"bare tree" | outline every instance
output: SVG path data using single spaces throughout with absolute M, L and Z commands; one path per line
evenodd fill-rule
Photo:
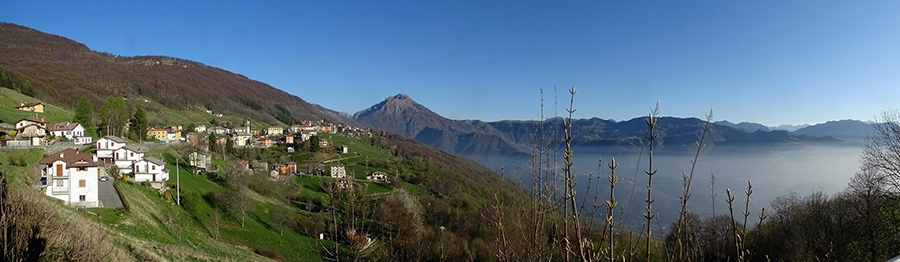
M 876 117 L 876 122 L 873 126 L 872 133 L 868 134 L 866 138 L 861 159 L 862 164 L 865 169 L 871 168 L 873 173 L 884 177 L 884 182 L 888 184 L 894 191 L 900 190 L 900 122 L 900 111 L 896 110 L 883 110 L 880 115 Z
M 227 204 L 233 212 L 237 212 L 240 216 L 241 227 L 244 227 L 246 214 L 253 206 L 253 201 L 250 194 L 249 189 L 243 186 L 235 190 L 229 192 L 227 196 L 226 195 Z
M 873 168 L 864 167 L 856 173 L 849 183 L 845 198 L 849 201 L 851 209 L 853 213 L 855 227 L 864 251 L 867 256 L 868 261 L 878 261 L 880 256 L 886 251 L 881 248 L 883 242 L 882 237 L 886 235 L 890 235 L 890 228 L 882 211 L 882 207 L 887 200 L 888 195 L 883 187 L 885 178 Z
M 218 240 L 219 233 L 221 220 L 221 213 L 219 207 L 215 207 L 214 211 L 211 215 L 212 225 L 213 226 L 212 230 L 213 238 L 216 240 Z
M 279 229 L 281 235 L 283 236 L 284 230 L 285 229 L 291 226 L 291 224 L 294 220 L 293 211 L 286 207 L 280 206 L 276 206 L 272 211 L 271 217 L 275 227 Z

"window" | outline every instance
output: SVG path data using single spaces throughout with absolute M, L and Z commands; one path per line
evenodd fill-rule
M 130 152 L 130 157 L 133 157 L 134 155 L 133 151 L 131 154 Z
M 152 165 L 152 170 L 155 170 L 156 166 L 154 165 Z
M 79 187 L 86 187 L 86 180 L 82 179 L 83 180 L 79 180 Z
M 76 171 L 87 171 L 87 167 L 76 167 Z
M 86 195 L 80 195 L 79 197 L 79 201 L 83 201 L 82 202 L 86 201 Z
M 56 187 L 63 187 L 63 180 L 56 180 Z

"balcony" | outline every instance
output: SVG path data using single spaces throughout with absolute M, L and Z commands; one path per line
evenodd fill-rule
M 69 193 L 69 192 L 68 188 L 60 187 L 51 187 L 52 193 L 54 195 L 65 195 Z
M 68 179 L 70 171 L 66 170 L 58 175 L 55 175 L 49 176 L 53 179 Z

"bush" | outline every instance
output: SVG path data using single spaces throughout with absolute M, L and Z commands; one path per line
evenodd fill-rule
M 252 175 L 249 179 L 247 186 L 250 189 L 264 196 L 277 197 L 278 192 L 278 188 L 282 186 L 282 184 L 278 182 L 270 180 L 268 175 L 258 173 Z
M 182 208 L 187 212 L 192 214 L 198 211 L 203 202 L 201 195 L 195 192 L 188 191 L 182 194 L 181 200 Z

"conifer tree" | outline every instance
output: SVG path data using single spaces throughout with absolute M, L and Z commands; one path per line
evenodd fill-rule
M 133 132 L 130 132 L 130 137 L 134 140 L 146 139 L 146 133 L 149 126 L 146 114 L 146 111 L 141 107 L 139 105 L 136 109 L 134 114 L 132 118 L 132 128 Z
M 76 103 L 75 115 L 72 120 L 72 122 L 80 123 L 85 129 L 89 129 L 94 126 L 93 119 L 93 115 L 94 105 L 89 101 L 85 95 L 82 95 L 80 99 Z

